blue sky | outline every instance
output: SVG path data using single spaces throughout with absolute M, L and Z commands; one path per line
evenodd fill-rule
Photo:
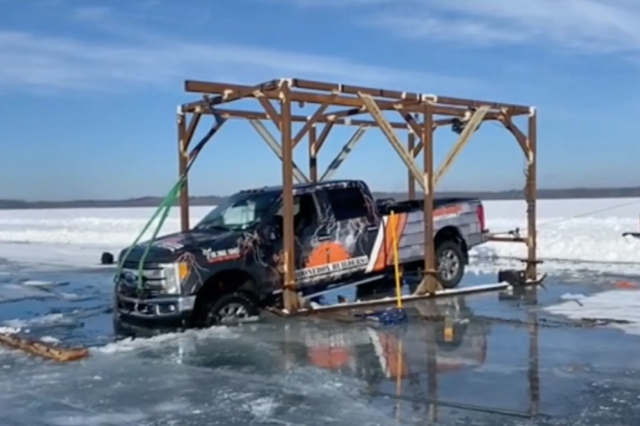
M 640 147 L 635 126 L 640 116 L 640 3 L 636 0 L 455 0 L 179 0 L 85 0 L 0 0 L 0 198 L 39 200 L 124 198 L 167 193 L 177 177 L 175 106 L 198 98 L 182 91 L 184 79 L 242 82 L 249 84 L 280 77 L 298 77 L 394 89 L 535 105 L 539 111 L 539 179 L 541 187 L 607 186 L 640 186 Z M 228 122 L 193 166 L 191 194 L 227 194 L 242 188 L 279 182 L 279 162 L 247 122 Z M 495 124 L 484 124 L 441 183 L 438 189 L 520 189 L 524 184 L 524 159 L 512 136 Z M 406 170 L 378 129 L 367 132 L 335 178 L 364 178 L 377 190 L 406 189 Z M 335 130 L 322 152 L 320 165 L 325 168 L 354 129 Z M 436 158 L 443 159 L 456 136 L 444 128 L 436 133 Z M 294 155 L 300 167 L 306 170 L 306 149 L 301 146 Z

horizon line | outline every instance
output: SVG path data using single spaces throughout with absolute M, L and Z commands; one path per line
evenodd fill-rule
M 0 198 L 0 203 L 9 203 L 9 202 L 30 204 L 47 203 L 72 203 L 95 202 L 121 202 L 136 201 L 148 199 L 161 199 L 165 196 L 153 195 L 146 195 L 144 196 L 125 198 L 92 198 L 76 199 L 54 200 L 34 200 L 30 201 L 22 199 L 8 198 Z M 537 188 L 537 192 L 570 192 L 587 191 L 591 192 L 596 191 L 601 192 L 624 191 L 631 191 L 635 190 L 640 192 L 640 186 L 622 186 L 620 187 L 578 187 L 556 188 Z M 489 190 L 453 190 L 435 191 L 443 194 L 490 194 L 494 195 L 524 192 L 524 189 Z M 239 191 L 226 195 L 189 195 L 189 199 L 218 198 L 227 198 Z M 400 191 L 378 190 L 371 189 L 371 193 L 398 194 L 408 195 L 408 190 Z M 418 188 L 416 188 L 417 195 L 423 192 Z

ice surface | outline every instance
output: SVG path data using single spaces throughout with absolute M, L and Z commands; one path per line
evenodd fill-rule
M 186 425 L 320 425 L 424 425 L 429 405 L 394 400 L 398 382 L 385 374 L 392 362 L 382 362 L 378 347 L 384 340 L 385 353 L 394 354 L 391 343 L 368 327 L 366 332 L 356 330 L 366 325 L 328 325 L 323 321 L 265 322 L 232 328 L 218 327 L 207 330 L 165 334 L 153 337 L 113 341 L 110 306 L 111 296 L 110 273 L 102 270 L 49 272 L 22 269 L 7 275 L 0 291 L 8 284 L 29 292 L 29 297 L 0 304 L 0 326 L 4 331 L 26 333 L 26 337 L 45 341 L 89 345 L 92 357 L 79 363 L 59 365 L 0 348 L 0 426 L 130 425 L 141 426 Z M 437 351 L 439 397 L 444 401 L 517 410 L 527 410 L 529 336 L 527 327 L 506 327 L 481 320 L 469 323 L 459 345 Z M 541 329 L 540 344 L 544 353 L 540 371 L 545 401 L 559 401 L 580 393 L 588 384 L 577 361 L 585 351 L 559 329 Z M 428 398 L 427 350 L 424 341 L 429 334 L 423 321 L 412 321 L 399 333 L 413 377 L 402 384 L 403 395 L 413 398 Z M 597 338 L 599 344 L 591 348 L 591 361 L 608 371 L 635 365 L 611 357 L 607 349 L 613 346 L 623 354 L 633 354 L 629 347 Z M 481 422 L 468 422 L 475 413 L 441 407 L 442 425 L 526 425 L 493 417 Z M 311 354 L 337 351 L 344 345 L 350 354 L 347 365 L 332 365 Z M 497 316 L 495 304 L 475 307 L 471 314 Z M 496 295 L 477 298 L 482 301 L 497 301 Z M 401 421 L 395 422 L 396 409 L 402 413 Z M 577 424 L 573 422 L 549 423 L 556 426 Z M 33 282 L 64 284 L 33 286 Z M 451 422 L 451 418 L 461 418 L 460 424 Z M 553 300 L 569 291 L 558 292 Z M 637 385 L 629 378 L 631 388 Z M 612 423 L 581 423 L 588 425 Z
M 97 264 L 103 251 L 116 252 L 131 242 L 155 209 L 0 210 L 0 333 L 24 333 L 41 341 L 91 346 L 91 359 L 69 366 L 57 366 L 0 349 L 0 425 L 134 425 L 138 426 L 219 424 L 228 425 L 293 425 L 396 424 L 392 414 L 396 403 L 392 399 L 364 397 L 370 386 L 385 387 L 388 394 L 395 393 L 395 383 L 384 383 L 384 374 L 366 370 L 379 381 L 372 385 L 358 376 L 327 371 L 295 358 L 306 350 L 302 343 L 291 342 L 292 329 L 268 325 L 238 329 L 221 328 L 114 342 L 111 321 L 112 271 Z M 634 289 L 611 290 L 614 279 L 606 274 L 640 274 L 640 240 L 621 238 L 621 232 L 639 230 L 640 199 L 539 201 L 539 255 L 547 261 L 540 268 L 559 277 L 574 272 L 576 283 L 588 282 L 597 293 L 570 288 L 556 294 L 553 305 L 545 309 L 547 314 L 575 319 L 587 318 L 631 321 L 610 326 L 640 336 L 640 292 Z M 504 335 L 505 327 L 494 326 L 487 359 L 476 367 L 486 336 L 466 340 L 460 352 L 439 354 L 462 369 L 448 373 L 451 380 L 440 379 L 444 400 L 504 402 L 520 389 L 515 409 L 524 404 L 527 363 L 511 365 L 509 358 L 527 355 L 528 335 L 514 339 Z M 577 337 L 564 335 L 550 342 L 548 329 L 540 343 L 559 350 L 546 352 L 545 363 L 552 357 L 563 365 L 550 367 L 546 381 L 564 374 L 566 384 L 548 386 L 543 394 L 552 401 L 588 385 L 576 378 L 578 368 L 571 363 L 586 352 L 576 346 Z M 473 250 L 472 270 L 480 274 L 507 265 L 522 266 L 512 258 L 526 257 L 525 245 L 490 243 Z M 485 202 L 488 226 L 493 232 L 519 228 L 526 234 L 525 204 L 521 201 Z M 606 343 L 588 348 L 598 354 L 598 363 L 613 372 L 622 362 L 611 357 Z M 162 233 L 179 230 L 178 212 L 175 208 Z M 192 223 L 207 213 L 209 207 L 192 208 Z M 524 381 L 516 386 L 505 378 L 520 374 Z M 469 279 L 480 284 L 490 282 L 484 274 Z M 377 354 L 367 352 L 365 370 Z M 497 397 L 486 389 L 509 390 Z M 480 376 L 467 376 L 463 371 L 474 370 Z M 618 382 L 638 384 L 626 376 Z M 425 414 L 411 424 L 423 424 Z M 426 354 L 421 350 L 417 357 L 423 362 Z M 626 336 L 612 329 L 611 334 Z
M 294 363 L 287 367 L 281 361 L 282 353 L 279 331 L 261 326 L 253 331 L 249 328 L 235 334 L 225 328 L 166 335 L 146 339 L 130 340 L 95 347 L 91 358 L 74 366 L 57 366 L 15 356 L 0 355 L 0 422 L 9 426 L 23 420 L 30 424 L 66 425 L 198 425 L 205 424 L 236 425 L 259 424 L 310 425 L 342 425 L 354 422 L 362 426 L 395 424 L 382 418 L 360 393 L 365 387 L 361 380 Z
M 613 323 L 609 326 L 617 328 L 629 334 L 640 335 L 640 292 L 637 290 L 611 290 L 586 296 L 579 297 L 545 309 L 549 312 L 558 315 L 562 315 L 575 320 L 587 319 L 608 320 L 621 321 L 630 322 L 628 324 Z

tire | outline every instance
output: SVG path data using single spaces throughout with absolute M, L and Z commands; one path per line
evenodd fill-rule
M 452 240 L 447 240 L 436 246 L 436 263 L 438 270 L 437 277 L 442 286 L 446 289 L 452 289 L 457 287 L 463 278 L 465 270 L 465 256 L 460 244 Z M 441 267 L 444 268 L 441 272 Z
M 204 327 L 210 327 L 220 325 L 225 325 L 236 324 L 247 318 L 257 316 L 259 312 L 258 308 L 254 302 L 244 294 L 236 292 L 224 295 L 210 302 L 206 310 L 206 316 L 204 322 Z M 229 316 L 225 317 L 228 312 Z

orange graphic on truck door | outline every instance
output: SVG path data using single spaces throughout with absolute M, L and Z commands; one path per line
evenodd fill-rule
M 352 257 L 349 251 L 340 243 L 336 241 L 322 243 L 316 247 L 312 251 L 305 260 L 304 267 L 296 270 L 296 279 L 303 282 L 312 281 L 329 277 L 334 278 L 362 270 L 368 263 L 369 257 L 365 255 L 356 257 Z
M 305 264 L 305 268 L 310 268 L 317 267 L 332 263 L 339 262 L 351 259 L 350 253 L 339 243 L 334 241 L 320 243 L 316 248 L 315 248 L 308 257 Z

